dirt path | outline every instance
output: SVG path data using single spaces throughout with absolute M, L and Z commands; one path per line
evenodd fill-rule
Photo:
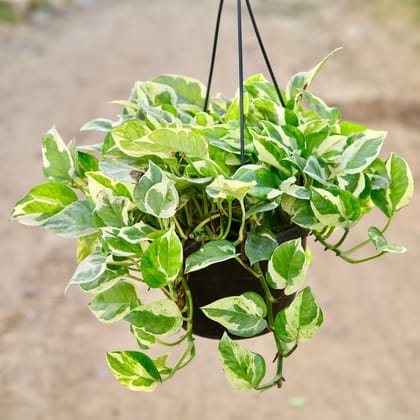
M 416 217 L 419 198 L 399 216 L 393 234 L 410 249 L 409 254 L 351 268 L 313 245 L 315 263 L 309 279 L 325 311 L 325 324 L 314 341 L 304 345 L 287 363 L 285 389 L 257 395 L 234 392 L 225 381 L 218 363 L 216 343 L 198 338 L 197 359 L 175 379 L 150 395 L 129 392 L 119 386 L 109 374 L 104 359 L 104 351 L 134 346 L 125 328 L 99 324 L 87 308 L 88 297 L 74 288 L 64 297 L 63 289 L 74 268 L 74 243 L 6 221 L 13 205 L 35 182 L 41 182 L 40 136 L 54 123 L 66 139 L 76 136 L 82 142 L 89 138 L 77 132 L 82 123 L 96 116 L 112 116 L 117 110 L 106 102 L 126 97 L 133 82 L 165 72 L 187 74 L 205 81 L 216 1 L 119 0 L 96 11 L 77 12 L 37 29 L 21 28 L 16 31 L 0 31 L 0 159 L 2 173 L 0 211 L 1 268 L 0 293 L 0 420 L 81 420 L 112 419 L 257 420 L 262 418 L 344 420 L 414 420 L 418 419 L 420 359 L 419 308 L 420 285 L 415 263 L 420 256 L 420 225 Z M 293 1 L 255 0 L 258 19 L 281 84 L 295 71 L 307 70 L 337 45 L 345 48 L 331 61 L 315 84 L 315 91 L 333 103 L 342 105 L 347 118 L 358 118 L 375 128 L 386 128 L 389 132 L 388 147 L 407 157 L 418 181 L 420 173 L 419 134 L 420 109 L 418 95 L 420 88 L 420 29 L 404 7 L 387 9 L 388 0 L 368 2 L 315 0 Z M 231 95 L 236 85 L 234 1 L 227 4 L 214 88 Z M 254 37 L 247 26 L 245 41 L 247 74 L 265 71 Z M 250 344 L 255 350 L 270 354 L 271 346 L 265 338 Z M 294 398 L 304 398 L 306 403 L 300 408 L 291 407 Z

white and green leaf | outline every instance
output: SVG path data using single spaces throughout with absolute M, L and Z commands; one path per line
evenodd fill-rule
M 93 314 L 102 322 L 110 323 L 118 321 L 124 318 L 132 308 L 137 306 L 140 304 L 135 287 L 131 284 L 124 281 L 120 281 L 107 290 L 95 296 L 90 303 L 90 308 Z
M 251 337 L 259 334 L 267 328 L 267 323 L 265 319 L 267 312 L 266 304 L 261 296 L 254 292 L 247 292 L 239 296 L 231 296 L 217 300 L 201 308 L 205 315 L 212 320 L 220 324 L 232 334 L 242 337 Z
M 339 47 L 331 52 L 318 64 L 312 69 L 310 71 L 298 73 L 291 77 L 286 87 L 286 96 L 287 100 L 294 98 L 303 90 L 308 89 L 314 79 L 325 64 L 332 55 L 340 49 Z
M 227 179 L 222 176 L 218 176 L 211 184 L 207 186 L 206 190 L 208 195 L 214 199 L 219 199 L 221 200 L 226 199 L 230 200 L 237 199 L 240 201 L 242 201 L 248 192 L 257 184 L 256 181 L 246 182 L 235 180 Z
M 385 166 L 386 173 L 390 183 L 384 188 L 373 189 L 371 195 L 373 201 L 378 208 L 388 217 L 392 217 L 394 213 L 408 205 L 412 198 L 414 190 L 414 181 L 412 173 L 408 164 L 403 158 L 393 152 L 387 160 Z
M 183 251 L 181 242 L 172 226 L 169 231 L 153 241 L 144 253 L 141 262 L 141 270 L 144 281 L 149 287 L 155 288 L 159 288 L 172 283 L 176 280 L 182 268 L 183 258 Z
M 107 268 L 102 273 L 97 276 L 92 280 L 88 280 L 82 283 L 78 283 L 80 287 L 84 292 L 91 293 L 101 293 L 109 289 L 122 280 L 126 278 L 129 273 L 127 267 L 120 267 L 113 269 Z
M 334 172 L 336 175 L 345 174 L 352 174 L 359 173 L 368 167 L 378 156 L 384 141 L 387 132 L 382 132 L 366 130 L 361 137 L 357 139 L 347 147 L 345 149 L 340 157 L 338 167 L 334 168 Z
M 117 197 L 105 189 L 99 193 L 96 203 L 95 212 L 102 220 L 107 226 L 121 227 L 129 225 L 129 212 L 131 205 L 130 200 L 126 197 L 119 196 Z
M 107 269 L 107 256 L 98 250 L 87 257 L 78 265 L 75 272 L 71 278 L 66 288 L 67 289 L 70 285 L 75 284 L 81 285 L 82 284 L 91 283 L 98 279 Z
M 245 243 L 245 253 L 250 262 L 251 266 L 258 262 L 263 261 L 269 260 L 273 252 L 278 245 L 277 239 L 273 233 L 268 229 L 263 228 L 255 231 L 251 231 L 247 233 L 247 237 Z
M 85 200 L 80 201 L 77 201 L 69 205 L 59 212 L 48 218 L 43 225 L 45 229 L 59 236 L 70 238 L 76 238 L 89 235 L 98 231 L 98 229 L 95 223 L 93 215 L 95 206 L 92 202 Z
M 284 289 L 284 294 L 289 295 L 295 293 L 301 286 L 305 280 L 309 264 L 306 254 L 302 246 L 301 239 L 299 238 L 281 244 L 273 252 L 268 264 L 267 276 L 267 280 L 271 287 L 277 289 Z
M 52 127 L 42 139 L 42 148 L 43 170 L 45 176 L 49 181 L 66 183 L 72 181 L 76 171 L 74 159 L 69 149 L 65 144 L 55 127 Z
M 205 244 L 197 251 L 193 253 L 186 258 L 184 273 L 189 273 L 203 269 L 211 265 L 215 264 L 235 258 L 237 255 L 235 247 L 231 242 L 224 240 L 215 240 Z
M 296 343 L 299 341 L 306 341 L 312 338 L 323 322 L 323 316 L 322 312 L 309 286 L 298 293 L 290 305 L 279 312 L 276 316 L 274 324 L 275 334 L 278 339 L 285 343 Z
M 135 351 L 119 351 L 115 352 L 107 352 L 107 361 L 110 369 L 115 377 L 122 385 L 131 390 L 136 391 L 142 391 L 149 392 L 153 391 L 158 383 L 161 382 L 161 377 L 153 361 L 150 357 L 143 353 Z
M 360 205 L 358 201 L 350 192 L 334 188 L 325 189 L 312 187 L 311 190 L 311 207 L 314 214 L 319 221 L 326 226 L 343 227 L 349 227 L 359 219 L 361 215 Z
M 25 225 L 34 226 L 43 225 L 50 217 L 59 212 L 69 205 L 77 201 L 77 194 L 69 187 L 60 183 L 46 183 L 34 187 L 29 191 L 27 195 L 17 202 L 11 214 L 11 219 L 16 220 Z
M 219 343 L 219 353 L 225 374 L 231 385 L 238 390 L 245 391 L 257 388 L 260 384 L 266 373 L 266 366 L 263 357 L 244 348 L 234 341 L 229 338 L 225 333 Z
M 145 333 L 157 336 L 169 336 L 177 334 L 181 330 L 183 322 L 183 317 L 177 305 L 172 300 L 164 299 L 147 304 L 139 306 L 130 312 L 125 318 L 130 324 L 137 328 L 141 328 Z
M 407 252 L 406 248 L 402 246 L 393 244 L 389 244 L 381 231 L 376 227 L 369 227 L 368 232 L 369 238 L 372 243 L 377 251 L 380 252 L 398 253 L 399 254 Z

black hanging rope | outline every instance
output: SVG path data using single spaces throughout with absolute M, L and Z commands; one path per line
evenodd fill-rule
M 239 77 L 239 95 L 240 135 L 241 165 L 245 165 L 245 127 L 244 104 L 244 94 L 243 47 L 242 24 L 242 0 L 237 0 L 237 20 L 238 42 L 238 55 Z M 281 105 L 285 108 L 285 103 L 279 87 L 266 50 L 251 6 L 250 0 L 246 0 L 247 9 L 264 59 Z M 220 30 L 220 26 L 224 3 L 224 0 L 220 0 L 217 16 L 216 25 L 211 56 L 211 61 L 205 100 L 203 108 L 206 113 L 208 109 L 210 97 L 211 86 L 213 78 L 214 69 Z
M 212 82 L 215 63 L 217 48 L 219 36 L 220 29 L 220 25 L 222 14 L 224 4 L 224 0 L 220 0 L 219 5 L 216 23 L 216 27 L 215 31 L 212 51 L 210 68 L 208 80 L 205 100 L 203 109 L 205 113 L 208 109 L 209 102 L 211 86 Z
M 251 5 L 250 0 L 246 0 L 246 3 L 251 20 L 258 42 L 262 53 L 271 78 L 280 102 L 283 107 L 285 108 L 284 100 L 279 87 L 273 70 L 261 36 L 258 27 Z
M 237 0 L 237 14 L 238 36 L 238 53 L 239 75 L 239 103 L 240 125 L 240 138 L 241 160 L 241 165 L 245 165 L 245 129 L 244 106 L 244 89 L 243 84 L 244 80 L 243 67 L 243 51 L 242 28 L 242 0 Z

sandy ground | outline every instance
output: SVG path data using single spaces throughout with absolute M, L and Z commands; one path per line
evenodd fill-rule
M 0 420 L 192 419 L 209 420 L 305 419 L 319 420 L 414 420 L 419 418 L 420 386 L 419 278 L 415 262 L 420 258 L 418 210 L 419 197 L 397 217 L 389 235 L 409 248 L 409 254 L 391 257 L 352 268 L 312 244 L 315 258 L 309 280 L 324 309 L 326 323 L 314 339 L 300 348 L 286 364 L 284 389 L 260 393 L 238 393 L 230 388 L 219 366 L 215 342 L 198 338 L 196 361 L 153 394 L 133 393 L 122 388 L 107 371 L 104 351 L 135 347 L 124 327 L 99 324 L 87 309 L 88 297 L 74 287 L 64 297 L 63 290 L 74 269 L 74 243 L 6 221 L 13 205 L 34 183 L 42 183 L 40 137 L 55 123 L 66 140 L 76 135 L 80 143 L 96 139 L 77 132 L 79 127 L 94 116 L 113 116 L 118 110 L 106 102 L 126 97 L 133 82 L 166 72 L 186 74 L 206 80 L 216 0 L 139 1 L 121 0 L 102 7 L 68 14 L 35 27 L 0 28 L 0 137 L 1 189 L 0 212 Z M 329 64 L 314 86 L 315 92 L 343 107 L 347 119 L 359 119 L 375 128 L 385 128 L 390 132 L 386 148 L 406 156 L 420 181 L 420 99 L 420 26 L 415 13 L 402 2 L 389 8 L 390 1 L 286 1 L 262 0 L 254 2 L 264 37 L 281 85 L 295 71 L 308 69 L 335 46 L 345 47 Z M 214 87 L 232 95 L 236 85 L 234 1 L 227 3 Z M 254 37 L 245 25 L 246 74 L 265 71 Z M 254 349 L 270 355 L 271 343 L 263 337 L 248 344 Z M 300 408 L 293 407 L 296 397 L 304 400 Z

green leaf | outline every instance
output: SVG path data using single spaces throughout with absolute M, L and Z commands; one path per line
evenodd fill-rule
M 306 341 L 312 338 L 323 322 L 323 316 L 322 311 L 318 305 L 309 286 L 298 293 L 290 305 L 279 312 L 276 316 L 274 324 L 276 338 L 285 343 L 295 343 L 299 341 Z
M 132 199 L 134 185 L 121 182 L 115 180 L 98 171 L 99 172 L 87 172 L 86 176 L 88 183 L 88 194 L 92 201 L 96 202 L 100 193 L 105 189 L 110 191 L 116 196 L 123 196 Z
M 115 127 L 111 130 L 112 136 L 118 148 L 127 155 L 136 157 L 145 155 L 141 151 L 141 149 L 138 144 L 138 141 L 149 133 L 150 133 L 150 130 L 143 121 L 135 119 L 129 119 L 119 126 Z
M 247 292 L 239 296 L 233 296 L 220 299 L 205 306 L 201 307 L 201 309 L 207 317 L 217 322 L 227 329 L 232 334 L 242 337 L 251 337 L 259 334 L 267 327 L 267 323 L 264 318 L 267 313 L 266 305 L 261 296 L 254 292 Z
M 312 187 L 311 190 L 311 207 L 317 219 L 326 226 L 343 227 L 349 227 L 360 218 L 361 212 L 360 206 L 357 199 L 352 194 L 347 191 L 332 188 L 328 189 L 324 189 Z
M 129 323 L 135 327 L 140 328 L 146 333 L 158 336 L 169 336 L 177 334 L 182 327 L 183 321 L 182 315 L 177 305 L 172 300 L 164 299 L 144 305 L 139 306 L 128 314 L 125 318 Z
M 275 167 L 275 168 L 282 169 L 281 162 L 287 155 L 283 148 L 279 145 L 278 141 L 272 139 L 268 137 L 265 137 L 252 132 L 253 136 L 253 143 L 258 156 L 259 161 L 263 162 Z
M 284 193 L 290 196 L 303 200 L 309 200 L 310 196 L 310 194 L 309 190 L 305 187 L 304 187 L 297 185 L 297 181 L 296 177 L 293 176 L 283 181 L 280 186 L 280 190 Z
M 76 259 L 77 263 L 79 263 L 83 260 L 89 255 L 96 249 L 98 245 L 99 233 L 94 233 L 94 234 L 78 238 L 77 241 L 77 246 Z
M 77 200 L 77 195 L 72 189 L 63 184 L 57 183 L 46 183 L 34 187 L 29 191 L 27 195 L 17 202 L 11 215 L 11 220 L 16 220 L 25 225 L 34 226 L 43 225 L 49 218 Z
M 131 203 L 126 197 L 116 197 L 111 193 L 108 190 L 104 190 L 99 193 L 96 204 L 95 212 L 102 220 L 107 226 L 123 227 L 129 224 L 129 218 L 128 213 L 130 209 Z
M 248 209 L 246 213 L 246 217 L 247 219 L 258 213 L 267 212 L 276 209 L 278 206 L 278 204 L 274 202 L 270 202 L 266 203 L 258 203 Z
M 138 345 L 140 349 L 147 350 L 149 350 L 156 342 L 156 337 L 153 335 L 148 333 L 141 328 L 138 328 L 132 325 L 130 325 L 130 330 L 136 339 Z
M 107 352 L 107 361 L 110 369 L 118 381 L 127 388 L 134 391 L 141 391 L 150 392 L 154 390 L 158 382 L 161 382 L 161 377 L 152 359 L 143 353 L 134 351 L 119 351 L 115 352 Z
M 82 126 L 80 130 L 83 131 L 94 131 L 109 132 L 112 128 L 114 123 L 110 120 L 102 118 L 96 118 L 86 123 Z
M 76 238 L 89 235 L 98 231 L 98 229 L 95 225 L 93 217 L 94 209 L 94 204 L 89 201 L 83 200 L 72 203 L 59 212 L 50 217 L 44 224 L 45 229 L 59 236 L 70 238 Z
M 64 183 L 72 181 L 75 174 L 75 166 L 73 158 L 69 150 L 63 141 L 56 129 L 53 126 L 42 139 L 42 147 L 43 169 L 44 174 L 47 179 L 53 182 L 62 182 Z
M 99 165 L 101 170 L 106 176 L 118 181 L 128 183 L 136 183 L 136 175 L 139 180 L 142 175 L 142 170 L 133 162 L 127 163 L 119 159 L 115 158 L 113 159 L 106 159 L 101 161 Z
M 314 156 L 310 156 L 307 160 L 306 165 L 303 172 L 319 183 L 328 187 L 334 186 L 328 180 L 330 176 L 330 172 L 325 162 L 320 158 Z
M 90 304 L 90 308 L 93 313 L 100 321 L 109 323 L 118 321 L 122 319 L 127 315 L 131 308 L 139 305 L 139 300 L 134 286 L 128 282 L 120 281 L 112 287 L 94 297 Z
M 146 145 L 144 146 L 152 151 L 156 148 L 158 152 L 164 152 L 165 156 L 169 156 L 173 153 L 176 152 L 184 154 L 188 157 L 195 157 L 203 159 L 209 159 L 208 150 L 208 145 L 206 139 L 200 134 L 187 129 L 167 128 L 163 128 L 151 132 L 147 137 L 147 141 L 151 146 Z
M 248 232 L 245 244 L 245 253 L 250 262 L 251 266 L 257 262 L 262 261 L 269 260 L 274 250 L 278 245 L 277 240 L 275 236 L 270 230 L 266 229 L 259 229 L 257 230 Z
M 144 206 L 146 210 L 145 212 L 159 218 L 169 218 L 175 215 L 179 202 L 179 196 L 173 181 L 169 180 L 165 180 L 152 186 L 146 193 L 144 199 Z
M 141 257 L 143 253 L 143 246 L 146 247 L 146 241 L 144 244 L 138 243 L 132 243 L 123 238 L 121 233 L 124 228 L 122 229 L 111 227 L 105 227 L 100 229 L 102 236 L 102 247 L 107 253 L 117 257 Z
M 279 176 L 269 169 L 260 165 L 244 165 L 237 170 L 233 176 L 233 179 L 244 182 L 256 182 L 255 186 L 248 192 L 249 195 L 260 200 L 270 199 L 274 198 L 276 193 L 280 194 L 278 188 L 281 182 Z
M 384 132 L 376 132 L 367 130 L 363 135 L 347 147 L 339 158 L 339 163 L 338 167 L 334 169 L 335 174 L 352 174 L 359 173 L 369 166 L 377 157 L 381 149 L 386 133 Z
M 286 89 L 286 94 L 287 100 L 294 98 L 303 90 L 307 89 L 322 68 L 331 56 L 341 48 L 337 48 L 331 52 L 317 65 L 311 70 L 307 72 L 302 72 L 298 73 L 291 78 L 288 83 Z
M 88 153 L 83 153 L 85 152 L 78 151 L 77 153 L 78 167 L 78 175 L 84 178 L 86 176 L 86 172 L 94 172 L 99 170 L 99 162 L 97 158 Z
M 242 347 L 227 336 L 225 333 L 219 343 L 219 353 L 226 377 L 232 386 L 238 390 L 245 391 L 258 387 L 265 375 L 266 369 L 265 362 L 262 356 L 252 352 Z
M 204 85 L 200 82 L 191 78 L 180 76 L 165 74 L 166 75 L 161 75 L 153 79 L 153 81 L 159 83 L 167 85 L 171 87 L 175 92 L 177 96 L 178 102 L 182 104 L 192 104 L 202 108 L 204 104 L 205 89 Z
M 300 238 L 283 243 L 274 250 L 268 264 L 267 280 L 271 287 L 277 289 L 284 289 L 284 293 L 287 295 L 293 294 L 298 290 L 305 280 L 309 264 L 306 254 L 302 246 Z
M 180 153 L 184 154 L 188 157 L 196 157 L 204 159 L 208 159 L 208 145 L 205 138 L 200 134 L 185 128 L 160 128 L 150 131 L 144 124 L 137 120 L 128 120 L 122 125 L 112 130 L 114 140 L 119 148 L 126 154 L 133 157 L 142 157 L 152 155 L 163 158 L 169 158 L 175 153 Z
M 182 268 L 183 256 L 182 244 L 172 227 L 168 232 L 153 241 L 149 247 L 145 251 L 141 261 L 141 270 L 145 283 L 150 287 L 155 288 L 159 288 L 172 283 L 176 280 Z
M 368 232 L 369 238 L 375 247 L 378 252 L 403 253 L 407 252 L 406 248 L 402 246 L 389 244 L 383 234 L 378 228 L 374 227 L 369 227 Z
M 311 93 L 306 91 L 302 91 L 303 96 L 305 100 L 308 104 L 310 108 L 316 112 L 321 118 L 329 120 L 331 124 L 337 123 L 341 118 L 341 113 L 338 108 L 334 107 L 330 107 L 322 100 Z
M 138 244 L 142 242 L 147 239 L 149 235 L 156 231 L 156 229 L 148 225 L 143 222 L 140 222 L 132 226 L 125 227 L 120 230 L 119 236 L 126 241 L 132 244 Z
M 107 268 L 103 273 L 99 275 L 93 280 L 81 283 L 79 283 L 80 288 L 85 292 L 90 293 L 101 293 L 109 289 L 122 280 L 129 274 L 127 267 L 119 267 L 116 269 L 112 269 Z
M 318 221 L 313 212 L 309 201 L 303 200 L 295 200 L 293 203 L 292 222 L 297 225 L 307 229 L 314 230 L 322 228 L 324 225 Z
M 161 218 L 169 218 L 173 216 L 179 203 L 179 196 L 175 186 L 175 182 L 168 179 L 165 173 L 161 171 L 161 169 L 150 160 L 148 171 L 144 174 L 134 190 L 134 199 L 138 208 L 143 212 Z
M 214 199 L 226 199 L 230 200 L 235 199 L 242 201 L 247 193 L 256 185 L 256 181 L 246 182 L 242 182 L 242 181 L 226 179 L 222 176 L 218 176 L 211 184 L 207 186 L 206 191 L 208 195 Z
M 184 273 L 189 273 L 200 270 L 211 265 L 225 261 L 236 257 L 237 255 L 235 247 L 231 242 L 224 240 L 215 240 L 217 241 L 212 241 L 205 244 L 197 251 L 193 253 L 186 258 Z
M 98 251 L 91 254 L 82 261 L 78 266 L 75 272 L 71 278 L 66 288 L 73 284 L 79 284 L 79 285 L 93 282 L 97 279 L 106 271 L 107 265 L 107 256 L 103 254 L 99 251 Z

